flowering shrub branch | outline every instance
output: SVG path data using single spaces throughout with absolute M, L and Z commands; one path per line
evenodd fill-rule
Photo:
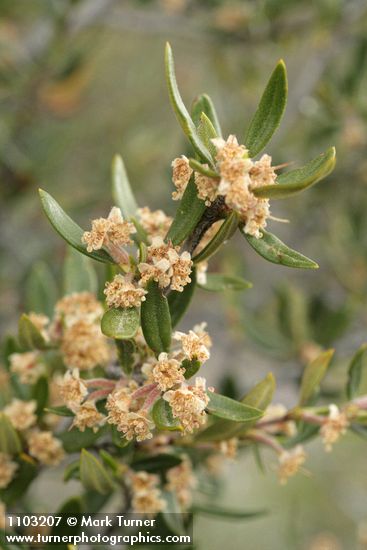
M 289 197 L 308 188 L 332 172 L 336 158 L 333 147 L 301 168 L 277 174 L 284 166 L 274 166 L 268 153 L 256 159 L 266 146 L 280 122 L 286 105 L 287 85 L 285 64 L 279 62 L 270 78 L 242 145 L 233 134 L 224 140 L 213 103 L 207 95 L 198 96 L 189 115 L 178 90 L 170 46 L 166 48 L 166 71 L 169 94 L 177 119 L 193 148 L 193 157 L 180 156 L 172 161 L 173 199 L 179 203 L 174 217 L 137 205 L 121 157 L 115 156 L 112 167 L 112 188 L 115 204 L 107 216 L 96 219 L 83 231 L 47 192 L 40 190 L 42 206 L 51 224 L 71 247 L 65 267 L 67 294 L 57 301 L 50 319 L 44 311 L 30 312 L 20 318 L 18 339 L 9 339 L 4 347 L 7 369 L 0 372 L 8 388 L 0 421 L 0 497 L 6 506 L 21 505 L 21 495 L 43 468 L 62 463 L 68 454 L 74 459 L 66 465 L 64 480 L 79 479 L 87 496 L 98 492 L 107 497 L 119 490 L 122 508 L 152 515 L 172 511 L 172 498 L 183 512 L 201 507 L 193 503 L 195 490 L 200 490 L 200 476 L 216 477 L 223 458 L 234 459 L 239 451 L 251 445 L 272 449 L 278 459 L 278 473 L 281 484 L 302 468 L 307 456 L 302 444 L 320 434 L 327 451 L 348 430 L 366 430 L 367 397 L 358 395 L 365 346 L 358 351 L 350 366 L 346 402 L 341 405 L 317 405 L 318 390 L 333 356 L 332 350 L 316 352 L 304 369 L 298 403 L 291 409 L 272 404 L 276 381 L 270 373 L 238 402 L 208 387 L 202 372 L 210 358 L 212 342 L 204 322 L 183 333 L 174 328 L 185 313 L 198 286 L 208 291 L 242 291 L 252 286 L 247 280 L 209 271 L 210 260 L 238 230 L 257 253 L 268 261 L 293 268 L 316 269 L 318 264 L 290 248 L 265 228 L 272 217 L 270 200 Z M 89 258 L 106 264 L 105 303 L 97 299 Z M 48 292 L 43 278 L 42 291 Z M 87 507 L 85 499 L 77 505 Z

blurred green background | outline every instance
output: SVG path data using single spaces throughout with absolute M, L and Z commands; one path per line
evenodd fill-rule
M 333 175 L 305 195 L 271 205 L 273 215 L 291 220 L 289 225 L 271 222 L 271 231 L 321 264 L 318 272 L 298 272 L 268 264 L 254 254 L 240 237 L 214 262 L 213 269 L 243 274 L 256 285 L 242 297 L 199 293 L 185 326 L 205 319 L 215 339 L 213 357 L 204 374 L 211 383 L 221 384 L 228 394 L 234 393 L 234 379 L 240 393 L 272 369 L 278 378 L 277 401 L 293 404 L 300 373 L 310 351 L 316 346 L 337 347 L 337 358 L 323 390 L 325 399 L 339 401 L 343 396 L 347 362 L 355 349 L 365 341 L 367 284 L 367 157 L 367 4 L 358 0 L 272 0 L 250 1 L 192 0 L 1 0 L 0 7 L 0 235 L 1 332 L 15 330 L 18 313 L 26 306 L 26 279 L 37 261 L 46 261 L 59 281 L 65 248 L 42 214 L 37 195 L 39 185 L 49 191 L 84 228 L 91 218 L 106 214 L 113 203 L 110 194 L 110 164 L 113 153 L 122 154 L 140 204 L 174 213 L 175 205 L 171 200 L 170 161 L 188 149 L 169 105 L 164 79 L 163 50 L 166 39 L 173 45 L 180 88 L 187 106 L 199 92 L 208 92 L 215 102 L 225 132 L 242 136 L 273 67 L 281 56 L 286 62 L 289 75 L 289 104 L 281 127 L 268 148 L 274 163 L 293 162 L 300 165 L 331 145 L 337 146 L 338 164 Z M 229 487 L 223 491 L 223 501 L 244 508 L 268 508 L 272 514 L 260 520 L 236 524 L 205 518 L 197 520 L 196 533 L 200 548 L 299 550 L 367 549 L 366 443 L 351 434 L 326 456 L 319 442 L 310 445 L 309 476 L 301 476 L 280 489 L 271 468 L 265 476 L 257 470 L 251 455 L 228 468 Z

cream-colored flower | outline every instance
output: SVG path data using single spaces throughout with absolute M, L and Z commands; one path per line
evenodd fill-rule
M 184 433 L 190 433 L 197 429 L 206 422 L 207 418 L 205 410 L 209 400 L 205 390 L 206 384 L 205 379 L 198 377 L 195 381 L 195 385 L 188 386 L 183 384 L 181 387 L 175 390 L 169 390 L 162 396 L 171 406 L 173 417 L 178 418 L 183 428 Z
M 238 438 L 234 437 L 227 440 L 220 441 L 218 447 L 221 453 L 227 458 L 231 459 L 235 459 L 237 455 L 238 445 Z
M 178 253 L 179 247 L 173 247 L 170 243 L 165 243 L 161 237 L 154 237 L 151 244 L 147 250 L 147 261 L 138 265 L 138 268 L 141 274 L 141 284 L 144 285 L 150 280 L 156 280 L 161 288 L 165 288 L 169 286 L 172 290 L 183 291 L 183 287 L 191 281 L 190 276 L 192 265 L 191 255 L 186 251 L 181 254 Z
M 218 181 L 215 179 L 196 172 L 195 175 L 195 181 L 198 193 L 198 198 L 204 200 L 207 207 L 209 207 L 214 201 L 218 195 Z M 208 164 L 204 166 L 208 169 Z
M 88 390 L 82 379 L 80 378 L 78 369 L 74 369 L 71 371 L 67 371 L 64 376 L 59 382 L 59 389 L 60 395 L 63 401 L 67 407 L 74 411 L 80 404 L 86 396 L 88 394 Z
M 265 155 L 258 161 L 254 163 L 248 156 L 248 152 L 245 146 L 239 145 L 235 136 L 229 136 L 226 142 L 221 138 L 216 138 L 212 140 L 217 149 L 217 154 L 216 158 L 221 178 L 218 189 L 218 194 L 223 195 L 228 207 L 237 211 L 244 223 L 245 232 L 258 238 L 262 236 L 261 229 L 265 229 L 267 220 L 270 215 L 269 203 L 268 199 L 257 198 L 250 190 L 265 183 L 274 184 L 276 176 L 271 164 L 271 157 Z
M 329 414 L 321 427 L 320 432 L 325 446 L 325 450 L 329 452 L 332 450 L 332 445 L 338 440 L 340 436 L 345 434 L 349 425 L 349 421 L 345 412 L 339 410 L 339 409 L 334 403 L 329 406 Z
M 270 423 L 263 427 L 267 433 L 275 434 L 280 432 L 284 434 L 289 437 L 295 436 L 297 432 L 296 423 L 292 420 L 284 420 L 284 416 L 286 415 L 288 411 L 286 407 L 282 404 L 270 404 L 265 411 L 264 415 L 261 420 L 261 423 Z
M 204 331 L 197 333 L 193 330 L 190 330 L 188 334 L 177 331 L 173 334 L 173 338 L 181 342 L 182 350 L 185 357 L 190 360 L 197 360 L 202 363 L 203 363 L 209 359 L 210 353 L 208 347 L 211 343 L 209 335 Z
M 11 457 L 5 454 L 0 452 L 0 489 L 5 489 L 10 483 L 13 479 L 16 472 L 18 468 L 18 464 L 11 460 Z
M 109 352 L 107 340 L 102 333 L 98 325 L 79 320 L 65 330 L 63 336 L 61 347 L 65 364 L 69 369 L 77 368 L 81 370 L 91 369 L 98 365 L 103 365 L 109 360 Z
M 87 251 L 91 252 L 94 250 L 98 250 L 105 246 L 109 248 L 116 246 L 124 246 L 132 243 L 130 235 L 136 232 L 135 226 L 130 222 L 124 220 L 120 209 L 116 207 L 113 207 L 110 212 L 108 218 L 99 218 L 92 221 L 92 228 L 90 232 L 84 232 L 82 239 L 82 242 L 87 245 Z
M 139 217 L 139 220 L 143 228 L 147 233 L 150 238 L 157 236 L 165 237 L 168 231 L 173 220 L 170 216 L 168 216 L 161 210 L 152 211 L 147 207 L 139 208 L 137 212 Z
M 105 421 L 106 417 L 98 411 L 94 402 L 90 401 L 86 401 L 80 405 L 75 409 L 75 416 L 71 427 L 76 427 L 82 432 L 84 432 L 86 428 L 92 428 L 94 432 L 97 432 L 98 430 Z
M 145 373 L 143 369 L 144 374 L 150 372 L 152 381 L 156 383 L 161 391 L 166 391 L 176 385 L 181 383 L 185 380 L 184 375 L 184 369 L 182 369 L 181 364 L 175 359 L 169 357 L 167 353 L 162 352 L 159 356 L 157 361 L 145 364 Z
M 26 384 L 34 384 L 44 372 L 44 365 L 41 361 L 41 357 L 39 351 L 30 351 L 28 352 L 11 354 L 9 358 L 10 362 L 10 371 L 13 373 L 18 375 L 21 383 Z
M 45 340 L 48 341 L 49 337 L 48 332 L 46 328 L 50 322 L 50 320 L 46 315 L 34 313 L 35 312 L 29 312 L 28 316 L 33 325 L 39 330 Z
M 57 302 L 55 308 L 56 318 L 61 319 L 66 326 L 70 326 L 77 321 L 82 320 L 89 323 L 98 322 L 101 318 L 104 312 L 103 306 L 96 298 L 93 293 L 85 291 L 84 292 L 72 293 L 64 297 Z
M 157 487 L 159 482 L 159 478 L 157 475 L 151 474 L 145 471 L 141 471 L 135 472 L 130 471 L 129 475 L 129 479 L 132 489 L 135 494 L 137 493 L 148 492 Z
M 192 493 L 197 485 L 197 480 L 194 475 L 192 465 L 190 459 L 185 455 L 181 463 L 177 466 L 168 470 L 166 476 L 167 481 L 166 488 L 167 490 L 175 493 L 180 504 L 183 509 L 187 509 L 192 503 Z
M 165 509 L 166 505 L 165 499 L 161 498 L 161 493 L 157 488 L 149 492 L 139 493 L 133 496 L 132 501 L 132 508 L 133 512 L 150 516 L 154 516 L 160 512 Z
M 32 400 L 28 401 L 24 401 L 14 398 L 11 403 L 4 407 L 4 413 L 9 419 L 15 429 L 20 430 L 25 430 L 29 428 L 35 424 L 37 420 L 35 413 L 37 406 L 36 401 Z
M 137 286 L 126 276 L 119 274 L 118 273 L 111 282 L 107 282 L 104 292 L 106 296 L 106 300 L 108 307 L 122 308 L 139 307 L 142 301 L 145 301 L 145 294 L 148 292 L 142 288 Z
M 279 460 L 278 475 L 280 483 L 284 485 L 287 483 L 288 478 L 294 476 L 300 469 L 304 463 L 306 459 L 306 455 L 304 450 L 302 446 L 298 445 L 293 449 L 289 451 L 285 450 L 279 455 Z
M 251 187 L 254 188 L 266 185 L 272 185 L 276 183 L 276 179 L 277 175 L 274 169 L 271 165 L 272 159 L 270 155 L 264 154 L 258 161 L 254 162 L 251 168 L 250 173 L 251 183 Z
M 189 181 L 193 171 L 186 156 L 183 155 L 179 158 L 175 158 L 172 162 L 172 167 L 173 171 L 172 176 L 172 180 L 177 189 L 172 195 L 173 200 L 179 200 L 181 199 Z
M 29 434 L 27 439 L 29 448 L 29 454 L 45 465 L 54 466 L 60 463 L 63 459 L 65 454 L 60 440 L 54 437 L 50 431 L 41 431 L 35 430 Z
M 205 285 L 207 282 L 207 277 L 208 263 L 207 261 L 203 261 L 197 264 L 196 265 L 196 279 L 198 284 L 201 285 Z
M 108 396 L 106 406 L 108 413 L 107 422 L 116 426 L 117 430 L 123 433 L 127 440 L 137 439 L 137 441 L 141 441 L 152 438 L 151 430 L 155 427 L 146 410 L 140 410 L 136 401 L 132 399 L 132 393 L 137 388 L 132 385 L 129 387 L 125 387 L 117 389 Z
M 7 529 L 6 510 L 5 505 L 4 503 L 0 501 L 0 529 L 5 530 Z M 1 483 L 0 481 L 0 485 L 1 487 Z

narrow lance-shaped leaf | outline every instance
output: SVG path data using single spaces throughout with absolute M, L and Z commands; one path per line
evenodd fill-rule
M 352 399 L 357 396 L 361 381 L 362 377 L 362 370 L 366 355 L 367 348 L 367 344 L 363 344 L 358 350 L 353 357 L 349 366 L 348 373 L 348 377 L 347 386 L 346 390 L 348 399 Z
M 97 276 L 95 271 L 89 258 L 79 253 L 71 247 L 69 246 L 64 264 L 63 278 L 64 294 L 70 294 L 74 292 L 81 292 L 86 291 L 96 293 L 98 285 Z
M 229 420 L 218 419 L 211 425 L 200 433 L 198 434 L 197 439 L 199 441 L 216 441 L 225 440 L 244 432 L 253 426 L 259 418 L 257 416 L 254 418 L 250 418 L 244 422 L 237 422 Z M 270 373 L 253 388 L 240 400 L 242 404 L 264 411 L 271 402 L 275 389 L 275 380 L 273 375 Z
M 319 388 L 319 386 L 325 375 L 334 353 L 334 350 L 329 350 L 322 353 L 315 359 L 308 364 L 305 369 L 303 374 L 301 383 L 299 405 L 304 406 L 310 402 Z
M 195 504 L 192 509 L 194 513 L 217 517 L 217 518 L 225 520 L 247 520 L 252 519 L 266 515 L 268 511 L 264 510 L 244 511 L 227 508 L 209 504 L 201 505 L 203 504 L 197 505 Z
M 220 395 L 210 391 L 206 391 L 209 398 L 209 402 L 207 406 L 208 411 L 215 416 L 237 422 L 241 422 L 258 419 L 263 415 L 263 411 L 253 407 L 251 407 L 233 399 Z
M 198 198 L 196 184 L 193 176 L 192 176 L 186 188 L 182 198 L 178 206 L 176 213 L 165 240 L 167 241 L 171 241 L 174 246 L 179 245 L 192 233 L 202 216 L 205 210 L 206 206 L 204 201 Z
M 172 410 L 168 402 L 161 398 L 162 399 L 157 400 L 153 407 L 152 412 L 152 417 L 155 424 L 158 429 L 163 430 L 173 431 L 182 430 L 181 425 L 178 419 L 173 417 Z
M 252 248 L 261 256 L 270 262 L 293 268 L 314 269 L 318 269 L 318 264 L 300 253 L 290 248 L 274 235 L 262 229 L 262 238 L 257 238 L 251 235 L 245 234 L 243 227 L 241 231 Z
M 49 387 L 47 378 L 45 376 L 41 376 L 34 385 L 32 389 L 32 399 L 36 400 L 37 406 L 37 415 L 42 415 L 46 406 L 48 401 L 49 391 Z
M 98 261 L 105 263 L 115 263 L 109 254 L 104 250 L 88 252 L 86 246 L 82 242 L 82 237 L 84 232 L 81 227 L 70 218 L 51 195 L 40 188 L 39 192 L 43 209 L 51 224 L 64 240 L 74 248 L 80 252 Z
M 117 339 L 130 339 L 135 335 L 140 325 L 140 316 L 139 309 L 134 307 L 129 308 L 113 308 L 106 311 L 101 320 L 101 330 L 106 336 Z
M 19 343 L 23 350 L 45 349 L 47 348 L 47 344 L 43 336 L 39 330 L 32 322 L 30 318 L 24 313 L 19 319 L 18 330 Z
M 214 104 L 209 95 L 204 93 L 200 95 L 194 100 L 191 111 L 192 118 L 194 123 L 197 128 L 200 124 L 201 114 L 204 113 L 208 117 L 212 124 L 215 129 L 217 135 L 221 137 L 222 133 L 218 117 L 215 109 Z
M 199 137 L 206 147 L 210 153 L 213 159 L 215 159 L 217 153 L 217 149 L 212 141 L 213 138 L 219 137 L 211 121 L 205 113 L 202 113 L 200 119 L 200 123 L 197 130 Z
M 137 214 L 138 206 L 133 194 L 123 160 L 120 155 L 115 155 L 112 162 L 112 195 L 116 204 L 121 210 L 124 218 L 129 219 Z
M 180 320 L 186 311 L 190 303 L 194 293 L 196 284 L 196 271 L 194 267 L 190 275 L 191 281 L 190 283 L 186 284 L 182 292 L 175 291 L 171 291 L 168 295 L 168 301 L 171 318 L 172 329 L 174 328 Z
M 25 293 L 26 311 L 44 314 L 52 318 L 54 305 L 58 297 L 58 291 L 56 282 L 53 275 L 46 264 L 40 260 L 34 264 L 28 277 L 27 278 L 25 286 Z
M 193 261 L 196 263 L 206 260 L 216 253 L 223 243 L 224 243 L 233 235 L 236 230 L 238 226 L 239 220 L 238 214 L 234 210 L 224 221 L 217 232 L 209 243 L 197 254 L 193 257 Z
M 155 281 L 148 281 L 146 300 L 142 302 L 141 311 L 141 324 L 145 340 L 150 348 L 158 355 L 162 352 L 168 352 L 171 344 L 171 321 L 168 301 Z
M 334 146 L 325 152 L 309 162 L 309 163 L 302 167 L 280 175 L 277 179 L 275 184 L 262 186 L 252 189 L 253 194 L 258 197 L 263 198 L 280 199 L 292 196 L 312 186 L 332 172 L 334 168 L 336 160 Z
M 86 489 L 96 491 L 101 494 L 106 494 L 112 491 L 114 488 L 113 482 L 108 473 L 100 461 L 93 455 L 84 449 L 81 451 L 80 464 L 80 478 L 83 485 Z
M 218 274 L 206 274 L 206 283 L 198 283 L 198 286 L 204 290 L 215 292 L 221 292 L 227 290 L 238 291 L 242 291 L 248 289 L 252 287 L 252 283 L 251 283 L 240 277 Z
M 124 339 L 122 340 L 116 339 L 115 342 L 116 343 L 118 359 L 125 374 L 129 376 L 132 372 L 135 359 L 136 346 L 134 340 L 130 339 Z
M 170 99 L 177 118 L 185 134 L 188 138 L 199 157 L 209 163 L 212 162 L 210 153 L 201 141 L 199 137 L 195 126 L 182 100 L 177 84 L 175 73 L 173 55 L 170 45 L 167 42 L 165 56 L 165 60 L 166 76 Z
M 21 443 L 19 437 L 17 433 L 13 427 L 9 419 L 2 413 L 0 413 L 0 452 L 10 455 L 17 454 L 21 452 Z
M 249 151 L 250 158 L 252 158 L 262 151 L 269 141 L 279 125 L 285 109 L 287 100 L 287 81 L 286 68 L 284 62 L 280 60 L 273 72 L 264 91 L 257 109 L 248 129 L 244 142 Z
M 153 456 L 136 460 L 133 462 L 131 464 L 132 469 L 136 471 L 146 471 L 152 473 L 161 473 L 182 463 L 182 458 L 176 455 L 172 454 L 164 453 L 160 453 L 160 454 Z

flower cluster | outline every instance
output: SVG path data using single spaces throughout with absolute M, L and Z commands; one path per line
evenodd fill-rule
M 140 472 L 130 472 L 129 478 L 132 495 L 132 508 L 133 512 L 153 516 L 162 511 L 166 508 L 166 503 L 162 496 L 160 489 L 158 488 L 159 482 L 159 477 L 141 470 Z
M 141 279 L 140 284 L 145 285 L 150 279 L 158 282 L 160 288 L 170 287 L 171 290 L 182 292 L 185 285 L 191 282 L 190 275 L 192 267 L 192 262 L 190 254 L 186 251 L 179 255 L 179 247 L 174 247 L 169 243 L 165 243 L 160 236 L 152 238 L 152 242 L 147 251 L 147 261 L 139 263 L 138 268 L 141 275 Z
M 213 138 L 212 141 L 217 150 L 215 159 L 219 177 L 213 177 L 195 171 L 194 177 L 199 198 L 204 200 L 205 204 L 210 207 L 217 197 L 222 196 L 228 208 L 237 211 L 244 226 L 244 231 L 257 238 L 261 237 L 261 230 L 267 226 L 267 220 L 270 216 L 269 200 L 256 197 L 252 191 L 259 186 L 276 184 L 276 173 L 271 164 L 271 157 L 265 153 L 259 160 L 254 162 L 248 155 L 248 151 L 244 145 L 240 145 L 234 135 L 230 135 L 226 141 L 222 138 Z M 182 156 L 181 158 L 177 158 L 172 162 L 173 172 L 173 182 L 178 190 L 173 193 L 174 200 L 181 198 L 193 172 L 186 157 Z M 203 169 L 208 169 L 209 165 L 203 165 Z

